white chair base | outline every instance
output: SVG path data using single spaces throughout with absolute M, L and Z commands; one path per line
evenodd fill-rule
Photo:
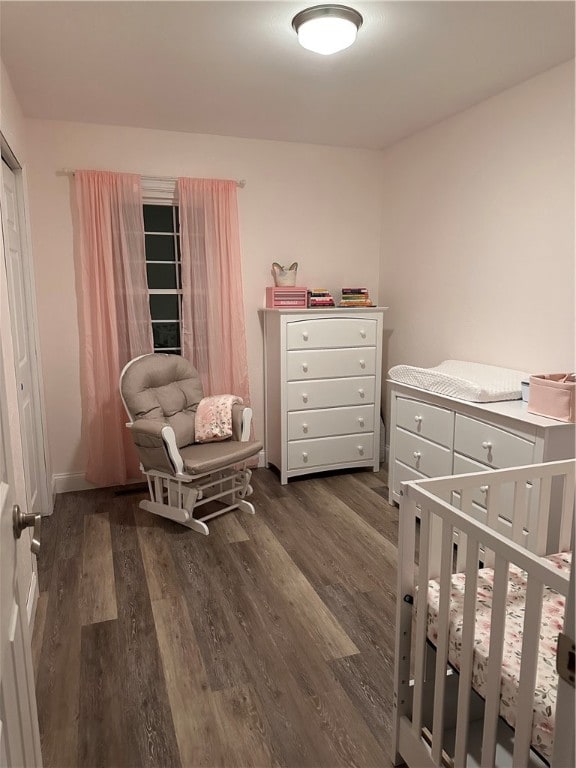
M 224 467 L 219 471 L 196 476 L 181 474 L 176 477 L 152 470 L 146 471 L 142 469 L 147 479 L 151 499 L 140 502 L 140 508 L 157 515 L 170 519 L 205 535 L 209 535 L 207 521 L 233 510 L 238 509 L 255 515 L 255 507 L 244 498 L 250 496 L 253 490 L 250 484 L 251 470 L 244 465 L 240 469 L 233 466 Z M 223 506 L 201 517 L 194 517 L 194 513 L 206 504 L 215 502 Z

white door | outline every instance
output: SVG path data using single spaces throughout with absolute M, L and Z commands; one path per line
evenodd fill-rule
M 6 275 L 3 261 L 0 257 L 0 657 L 0 764 L 2 768 L 36 767 L 42 765 L 32 662 L 30 632 L 26 608 L 29 585 L 27 579 L 30 539 L 26 535 L 16 540 L 13 527 L 13 513 L 15 504 L 19 502 L 25 511 L 26 499 L 15 499 L 15 473 L 19 470 L 15 463 L 22 462 L 22 452 L 20 444 L 18 406 L 13 364 L 13 354 L 7 306 Z
M 24 459 L 24 468 L 27 491 L 27 511 L 36 514 L 48 514 L 48 506 L 44 444 L 37 371 L 35 338 L 32 329 L 31 280 L 23 254 L 23 229 L 15 175 L 3 159 L 2 166 L 2 222 L 14 350 L 16 375 L 18 387 L 18 398 Z

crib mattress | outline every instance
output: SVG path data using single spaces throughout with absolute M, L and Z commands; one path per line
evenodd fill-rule
M 532 746 L 549 761 L 552 756 L 555 711 L 557 692 L 556 654 L 557 636 L 563 627 L 565 598 L 554 591 L 545 587 L 543 597 L 542 616 L 532 730 Z M 511 563 L 510 568 L 506 627 L 503 652 L 500 714 L 511 727 L 515 727 L 517 699 L 519 684 L 526 584 L 526 573 Z M 478 572 L 478 591 L 472 683 L 474 689 L 481 695 L 486 694 L 490 633 L 490 621 L 494 578 L 493 569 L 485 568 Z M 449 661 L 456 669 L 460 669 L 460 663 L 463 616 L 465 575 L 460 573 L 452 576 L 449 640 Z M 439 584 L 436 580 L 429 582 L 428 639 L 436 645 L 438 635 L 438 617 L 440 593 Z M 566 573 L 570 572 L 571 553 L 560 553 L 547 558 L 558 568 Z
M 447 360 L 434 367 L 424 368 L 407 365 L 398 365 L 391 368 L 387 374 L 391 380 L 450 397 L 473 402 L 490 402 L 521 399 L 521 382 L 529 378 L 529 373 L 480 363 L 454 360 Z

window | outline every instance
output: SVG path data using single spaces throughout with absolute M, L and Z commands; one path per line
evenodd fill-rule
M 182 295 L 180 241 L 178 206 L 171 204 L 143 204 L 145 238 L 146 266 L 154 345 L 154 351 L 181 355 L 181 305 Z

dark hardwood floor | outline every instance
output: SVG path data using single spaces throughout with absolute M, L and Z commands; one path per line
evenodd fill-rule
M 262 468 L 253 473 L 255 516 L 235 511 L 211 521 L 209 538 L 137 508 L 145 492 L 118 493 L 109 489 L 59 495 L 53 516 L 44 521 L 39 571 L 40 595 L 33 640 L 43 757 L 46 768 L 128 766 L 259 768 L 266 766 L 382 768 L 389 765 L 393 662 L 398 510 L 388 505 L 385 473 L 357 472 L 298 479 L 283 487 L 273 473 Z

